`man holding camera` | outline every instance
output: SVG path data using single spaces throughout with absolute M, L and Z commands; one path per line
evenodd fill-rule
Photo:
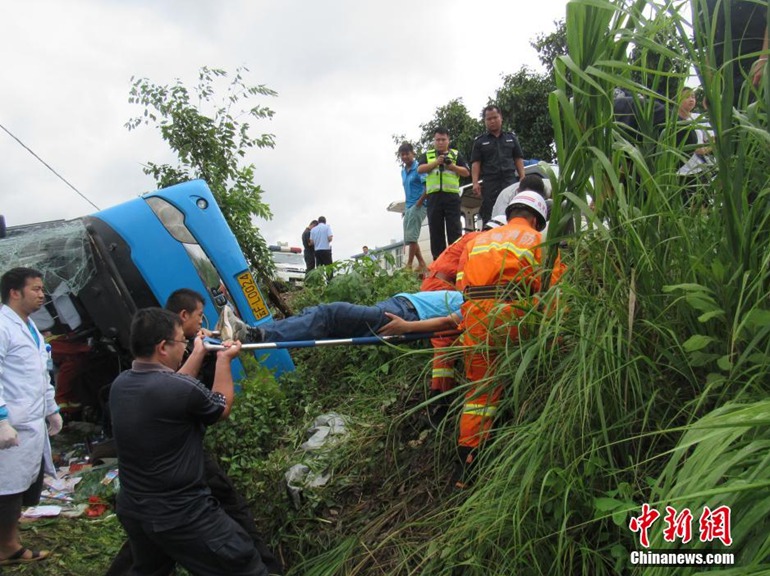
M 470 172 L 466 160 L 457 150 L 449 148 L 450 141 L 448 131 L 444 128 L 437 128 L 434 133 L 434 147 L 421 157 L 417 171 L 421 174 L 427 174 L 426 185 L 426 192 L 428 196 L 428 208 L 427 212 L 432 256 L 435 260 L 444 250 L 462 235 L 460 185 L 460 178 L 469 176 Z

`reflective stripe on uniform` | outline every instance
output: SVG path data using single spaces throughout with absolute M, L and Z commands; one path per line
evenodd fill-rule
M 511 253 L 517 257 L 526 261 L 534 267 L 537 263 L 534 253 L 530 249 L 520 247 L 511 242 L 504 242 L 502 243 L 492 242 L 490 243 L 481 245 L 477 244 L 473 246 L 470 255 L 473 256 L 489 252 L 493 250 L 500 251 L 506 251 Z
M 432 378 L 454 378 L 454 369 L 450 368 L 434 368 L 432 371 Z
M 483 417 L 492 418 L 496 414 L 497 407 L 487 404 L 465 403 L 463 410 L 463 414 L 472 415 Z
M 429 172 L 425 182 L 427 195 L 433 193 L 440 191 L 459 194 L 460 190 L 460 177 L 455 173 L 448 170 L 441 170 L 437 167 Z M 426 154 L 426 158 L 429 163 L 434 161 L 437 156 L 436 149 L 431 149 Z M 454 149 L 450 149 L 447 154 L 456 162 L 459 153 Z

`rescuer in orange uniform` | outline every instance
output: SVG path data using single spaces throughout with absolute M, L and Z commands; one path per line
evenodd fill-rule
M 493 336 L 502 334 L 497 328 L 504 325 L 510 327 L 503 338 L 518 340 L 518 319 L 525 315 L 527 306 L 537 305 L 536 295 L 548 287 L 543 285 L 545 269 L 542 231 L 547 221 L 547 204 L 537 192 L 525 191 L 514 197 L 505 212 L 508 222 L 505 226 L 482 233 L 466 246 L 463 267 L 457 277 L 457 287 L 464 292 L 465 300 L 462 310 L 464 332 L 460 340 L 466 348 L 465 359 L 466 376 L 471 383 L 481 383 L 471 387 L 467 393 L 460 422 L 459 451 L 461 466 L 458 487 L 464 487 L 464 481 L 480 444 L 488 435 L 503 388 L 501 383 L 493 380 L 497 347 L 502 343 Z M 558 255 L 550 277 L 550 283 L 558 281 L 564 270 Z
M 482 231 L 473 231 L 465 234 L 445 249 L 435 261 L 428 267 L 428 272 L 420 287 L 420 291 L 456 290 L 455 283 L 461 257 L 467 244 L 479 235 Z M 455 357 L 450 353 L 446 353 L 446 349 L 454 344 L 456 338 L 451 336 L 444 336 L 430 339 L 434 350 L 430 395 L 435 396 L 455 388 L 454 372 Z M 484 230 L 489 230 L 504 225 L 505 216 L 497 216 L 485 224 Z M 445 413 L 448 403 L 444 403 L 440 411 Z

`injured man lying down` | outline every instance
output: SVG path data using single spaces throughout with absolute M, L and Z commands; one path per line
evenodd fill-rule
M 238 340 L 244 343 L 279 342 L 361 337 L 374 335 L 385 336 L 456 329 L 462 318 L 460 311 L 463 300 L 462 294 L 456 291 L 441 290 L 432 292 L 400 293 L 388 299 L 369 306 L 338 302 L 305 308 L 300 314 L 281 320 L 266 322 L 256 327 L 249 326 L 237 317 L 229 306 L 225 306 L 216 327 L 222 340 Z

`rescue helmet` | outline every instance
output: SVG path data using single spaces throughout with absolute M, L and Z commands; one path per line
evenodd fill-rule
M 548 209 L 545 201 L 541 195 L 535 192 L 528 191 L 524 191 L 513 197 L 506 209 L 506 218 L 510 219 L 510 213 L 517 208 L 524 208 L 530 211 L 536 218 L 537 222 L 536 229 L 541 232 L 545 227 L 548 214 Z
M 490 230 L 495 228 L 500 227 L 505 225 L 506 220 L 504 215 L 498 215 L 493 217 L 483 225 L 483 230 Z

